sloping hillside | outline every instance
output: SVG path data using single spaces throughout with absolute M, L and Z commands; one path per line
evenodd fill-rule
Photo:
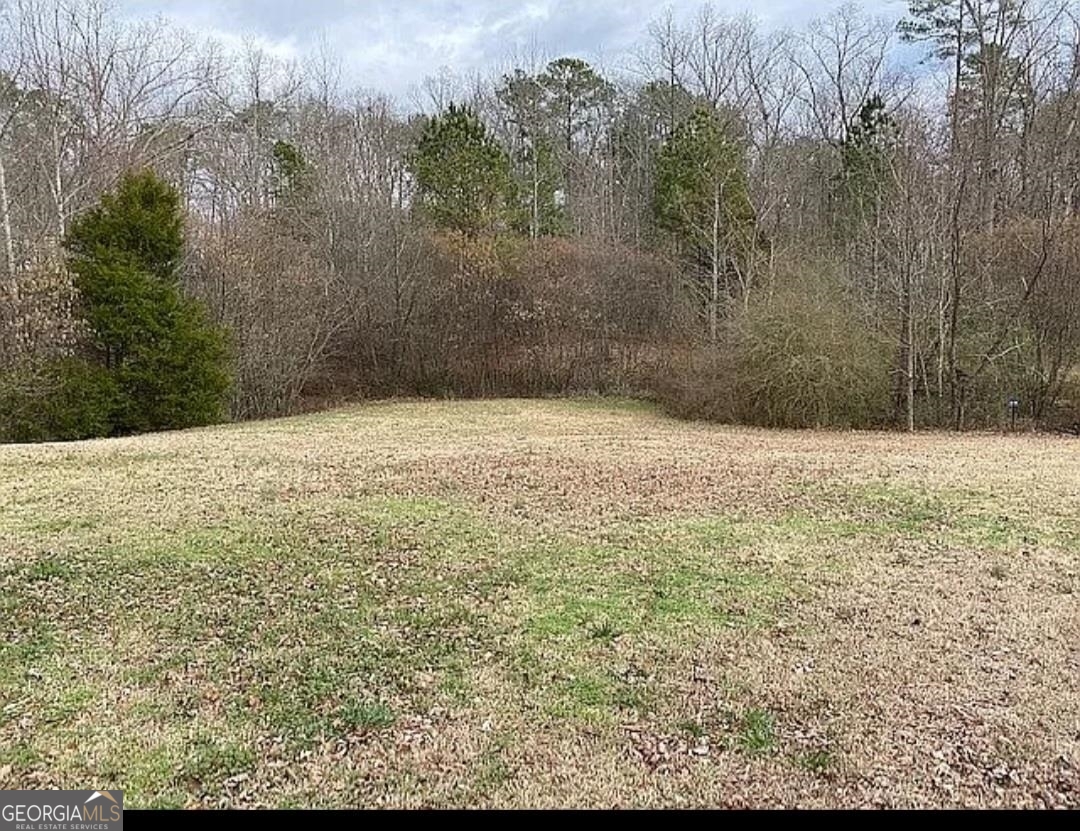
M 614 402 L 387 403 L 299 419 L 77 445 L 0 448 L 0 788 L 119 787 L 134 806 L 1080 805 L 1080 441 L 1053 438 L 753 431 L 673 422 L 639 405 Z

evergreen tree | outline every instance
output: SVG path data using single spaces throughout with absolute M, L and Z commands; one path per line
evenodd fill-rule
M 899 22 L 898 29 L 904 39 L 913 42 L 928 42 L 933 45 L 933 55 L 942 60 L 955 57 L 958 47 L 963 53 L 977 40 L 977 35 L 971 28 L 971 15 L 965 15 L 964 0 L 909 0 L 909 16 Z
M 273 168 L 275 180 L 274 197 L 280 201 L 285 201 L 308 194 L 312 188 L 310 165 L 301 150 L 292 143 L 282 140 L 277 140 L 272 149 Z
M 840 148 L 841 166 L 836 183 L 836 216 L 838 236 L 842 239 L 849 239 L 863 228 L 873 225 L 881 210 L 888 189 L 889 167 L 897 143 L 898 129 L 896 122 L 888 113 L 880 95 L 873 95 L 861 107 L 853 124 L 849 126 Z
M 544 94 L 543 107 L 549 121 L 552 139 L 552 147 L 561 168 L 562 192 L 562 203 L 573 220 L 581 217 L 578 201 L 583 197 L 583 179 L 588 178 L 587 172 L 590 164 L 594 163 L 596 150 L 604 134 L 609 112 L 615 100 L 615 88 L 594 70 L 588 63 L 576 58 L 560 58 L 548 64 L 537 81 Z
M 515 222 L 518 229 L 533 238 L 565 234 L 568 225 L 565 207 L 560 198 L 565 194 L 565 179 L 563 167 L 556 156 L 550 119 L 545 108 L 546 92 L 536 77 L 517 70 L 511 75 L 505 75 L 495 95 L 506 110 L 510 129 L 511 157 L 521 199 L 520 210 Z
M 179 194 L 169 185 L 148 171 L 124 175 L 115 191 L 103 195 L 99 206 L 87 211 L 72 224 L 65 241 L 73 269 L 80 277 L 91 272 L 95 263 L 123 260 L 127 265 L 162 284 L 176 285 L 183 251 L 183 223 Z
M 520 152 L 519 168 L 524 173 L 516 189 L 521 195 L 521 210 L 516 225 L 519 230 L 533 237 L 564 235 L 568 229 L 568 220 L 563 199 L 565 192 L 565 185 L 550 141 L 544 135 L 530 139 Z
M 112 430 L 121 433 L 182 428 L 214 422 L 223 416 L 230 384 L 225 333 L 208 321 L 201 305 L 180 293 L 178 273 L 183 251 L 183 221 L 178 192 L 149 171 L 125 175 L 115 192 L 104 196 L 99 205 L 74 221 L 65 242 L 85 318 L 93 334 L 93 354 L 111 375 L 118 392 Z
M 409 161 L 417 187 L 417 210 L 436 226 L 474 236 L 495 231 L 510 221 L 515 200 L 514 186 L 507 154 L 478 118 L 468 108 L 451 105 L 446 112 L 429 120 Z
M 544 106 L 555 125 L 560 139 L 559 143 L 569 159 L 573 155 L 580 135 L 596 132 L 603 110 L 614 101 L 614 88 L 586 62 L 575 58 L 560 58 L 550 63 L 537 81 L 545 93 Z
M 933 59 L 953 61 L 956 68 L 955 106 L 961 121 L 977 110 L 988 110 L 1004 119 L 1008 110 L 1019 106 L 1027 92 L 1022 81 L 1022 60 L 1009 52 L 1017 33 L 1030 23 L 1028 5 L 1012 0 L 909 0 L 909 17 L 900 21 L 898 27 L 904 40 L 931 44 Z
M 613 121 L 611 145 L 617 185 L 628 197 L 625 201 L 626 218 L 629 222 L 633 239 L 639 244 L 656 241 L 657 217 L 653 209 L 654 181 L 657 159 L 672 130 L 672 122 L 681 123 L 700 105 L 705 105 L 682 87 L 662 81 L 653 81 L 644 85 L 621 109 Z
M 699 107 L 678 127 L 661 150 L 657 165 L 654 205 L 659 225 L 673 235 L 695 259 L 707 263 L 710 280 L 710 333 L 716 339 L 721 287 L 733 273 L 746 273 L 755 239 L 755 215 L 749 199 L 743 150 L 713 110 Z

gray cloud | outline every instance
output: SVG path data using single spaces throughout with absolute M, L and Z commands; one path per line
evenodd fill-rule
M 318 38 L 325 38 L 343 58 L 348 82 L 402 96 L 423 79 L 447 66 L 461 75 L 497 64 L 513 52 L 534 49 L 546 54 L 615 58 L 642 40 L 649 21 L 661 12 L 659 4 L 645 0 L 533 0 L 502 2 L 491 0 L 314 0 L 298 3 L 293 0 L 122 0 L 122 6 L 133 16 L 165 15 L 185 26 L 231 39 L 254 36 L 286 55 L 300 55 Z M 766 26 L 796 25 L 839 6 L 843 0 L 719 0 L 713 4 L 723 12 L 755 14 Z M 907 5 L 899 0 L 867 0 L 866 8 L 895 16 Z M 701 0 L 676 0 L 669 5 L 678 16 L 689 16 L 701 6 Z

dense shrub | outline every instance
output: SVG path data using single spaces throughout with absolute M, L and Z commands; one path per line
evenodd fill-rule
M 691 349 L 668 379 L 657 379 L 657 395 L 671 411 L 682 416 L 776 427 L 875 427 L 887 422 L 890 409 L 890 362 L 888 352 L 827 275 L 811 281 L 794 281 L 758 296 L 747 306 L 735 313 L 720 342 Z
M 25 443 L 47 441 L 66 441 L 107 436 L 113 433 L 119 398 L 119 390 L 113 375 L 103 366 L 77 358 L 66 358 L 23 367 L 0 376 L 0 441 Z
M 797 288 L 785 288 L 750 305 L 736 321 L 733 342 L 737 396 L 735 403 L 741 421 L 775 427 L 870 427 L 884 424 L 890 411 L 890 355 L 837 290 L 801 291 Z
M 174 293 L 159 314 L 168 333 L 164 338 L 138 343 L 115 370 L 116 381 L 122 394 L 116 417 L 116 429 L 123 434 L 170 429 L 179 429 L 215 423 L 226 417 L 231 378 L 228 367 L 229 351 L 223 332 L 209 323 L 201 306 Z
M 11 441 L 71 440 L 108 435 L 182 428 L 212 423 L 224 417 L 230 384 L 230 352 L 224 331 L 209 321 L 201 304 L 181 293 L 178 274 L 183 252 L 182 213 L 178 191 L 149 172 L 125 175 L 115 191 L 102 197 L 101 204 L 75 219 L 64 242 L 77 299 L 81 343 L 60 343 L 66 352 L 80 354 L 81 358 L 43 358 L 30 352 L 8 367 L 0 388 L 0 439 Z
M 1055 402 L 1055 406 L 1051 418 L 1051 425 L 1057 429 L 1064 429 L 1074 433 L 1080 434 L 1080 371 L 1067 378 L 1062 387 L 1061 393 Z
M 115 192 L 104 196 L 100 205 L 76 220 L 65 242 L 81 300 L 81 310 L 91 330 L 93 353 L 114 379 L 119 392 L 114 428 L 120 433 L 183 428 L 211 423 L 224 417 L 230 383 L 229 352 L 224 331 L 209 322 L 200 303 L 181 294 L 177 278 L 183 250 L 182 215 L 177 191 L 148 172 L 126 175 Z
M 672 268 L 664 260 L 626 246 L 553 238 L 525 240 L 508 236 L 468 238 L 459 234 L 429 234 L 414 243 L 423 258 L 423 275 L 365 296 L 364 318 L 347 338 L 342 338 L 327 371 L 338 388 L 369 395 L 533 396 L 599 392 L 629 394 L 647 391 L 649 380 L 668 359 L 671 334 L 691 325 L 689 307 Z
M 654 396 L 670 414 L 683 418 L 722 422 L 734 422 L 738 420 L 740 409 L 737 402 L 739 392 L 735 387 L 735 375 L 733 357 L 729 344 L 719 346 L 703 343 L 694 343 L 683 347 L 667 370 L 656 374 L 652 379 L 650 386 Z

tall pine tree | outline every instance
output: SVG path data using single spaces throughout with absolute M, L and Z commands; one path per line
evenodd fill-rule
M 515 199 L 514 188 L 508 156 L 477 116 L 467 108 L 451 105 L 446 112 L 429 120 L 409 161 L 418 189 L 417 210 L 437 227 L 462 233 L 468 238 L 492 232 L 510 222 Z
M 750 256 L 755 243 L 755 215 L 749 199 L 743 150 L 713 109 L 698 107 L 675 131 L 661 150 L 657 164 L 655 191 L 655 209 L 659 226 L 673 234 L 692 258 L 706 264 L 709 284 L 709 316 L 711 337 L 716 341 L 722 290 L 730 291 L 730 277 L 747 274 Z

